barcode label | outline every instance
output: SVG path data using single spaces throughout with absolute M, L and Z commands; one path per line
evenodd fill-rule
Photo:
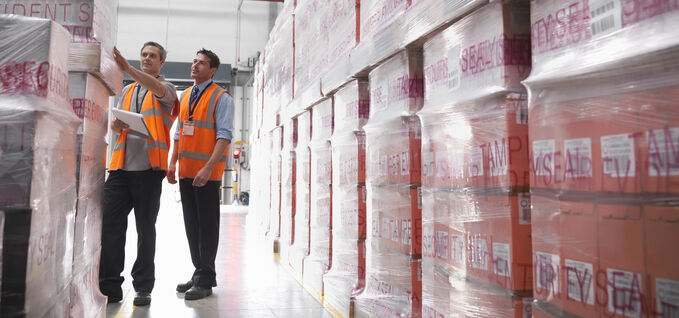
M 623 315 L 627 317 L 641 317 L 642 304 L 641 303 L 643 287 L 641 274 L 609 268 L 607 271 L 608 282 L 607 280 L 608 292 L 608 309 L 610 312 Z
M 679 175 L 679 128 L 670 128 L 666 129 L 655 130 L 647 132 L 648 162 L 649 176 L 655 177 L 660 176 L 675 176 Z
M 530 194 L 526 193 L 520 193 L 518 196 L 518 200 L 519 208 L 518 206 L 519 216 L 519 224 L 531 224 L 531 207 Z
M 622 27 L 621 18 L 622 12 L 619 0 L 592 0 L 590 3 L 590 18 L 592 37 L 598 37 L 609 33 L 619 29 Z
M 478 236 L 474 236 L 471 240 L 471 253 L 472 253 L 471 257 L 471 261 L 473 268 L 484 270 L 488 270 L 488 256 L 489 254 L 487 242 L 486 240 Z
M 500 276 L 511 277 L 510 272 L 511 267 L 510 250 L 509 244 L 497 243 L 493 243 L 493 252 L 494 274 Z
M 451 241 L 451 255 L 452 261 L 456 264 L 461 265 L 465 265 L 465 241 L 463 235 L 450 235 Z
M 586 303 L 592 305 L 594 304 L 594 279 L 593 266 L 592 264 L 568 259 L 565 259 L 565 265 L 568 294 L 569 299 L 582 303 Z
M 460 62 L 460 45 L 458 45 L 448 50 L 448 89 L 452 91 L 458 89 L 460 86 L 461 77 Z
M 659 315 L 658 317 L 679 318 L 679 297 L 679 281 L 656 278 L 656 304 Z
M 605 136 L 601 137 L 601 142 L 602 156 L 604 176 L 609 177 L 635 177 L 635 165 L 634 141 L 633 137 L 628 134 L 617 135 Z

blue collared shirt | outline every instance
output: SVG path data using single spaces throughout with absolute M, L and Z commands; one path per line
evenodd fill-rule
M 233 124 L 235 108 L 233 98 L 228 94 L 224 93 L 220 95 L 217 101 L 214 114 L 217 130 L 216 139 L 223 139 L 232 140 L 233 134 Z M 197 85 L 199 90 L 198 92 L 198 96 L 208 87 L 214 82 L 210 80 Z M 174 140 L 179 140 L 180 138 L 179 129 L 176 129 L 174 136 Z M 190 90 L 186 90 L 186 94 L 190 94 Z

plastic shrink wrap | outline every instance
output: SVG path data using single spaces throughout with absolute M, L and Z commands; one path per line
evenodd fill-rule
M 23 314 L 27 316 L 42 316 L 48 313 L 58 317 L 67 316 L 72 268 L 76 194 L 76 131 L 81 121 L 74 115 L 69 99 L 67 68 L 69 34 L 64 28 L 48 20 L 11 16 L 0 16 L 0 65 L 2 76 L 0 83 L 0 138 L 2 144 L 0 155 L 0 210 L 5 210 L 4 253 L 9 257 L 4 258 L 2 314 Z
M 309 254 L 310 216 L 310 199 L 311 183 L 310 172 L 311 166 L 309 144 L 311 137 L 312 128 L 311 123 L 312 115 L 311 111 L 306 111 L 297 117 L 297 127 L 298 137 L 295 150 L 297 155 L 296 166 L 297 177 L 296 184 L 296 202 L 294 243 L 292 247 L 290 264 L 296 277 L 300 280 L 302 279 L 304 258 Z
M 428 39 L 430 34 L 445 25 L 468 14 L 479 7 L 488 3 L 488 0 L 410 0 L 406 15 L 404 28 L 405 28 L 403 35 L 405 44 Z
M 250 201 L 250 206 L 253 211 L 258 211 L 258 224 L 262 234 L 266 236 L 270 232 L 271 220 L 270 204 L 271 198 L 271 165 L 269 156 L 252 156 L 251 175 L 252 184 L 251 189 L 253 198 L 259 199 Z M 265 135 L 258 139 L 251 139 L 252 147 L 252 153 L 265 153 L 270 151 L 270 135 Z
M 297 136 L 296 123 L 297 119 L 288 119 L 283 127 L 284 136 L 283 147 L 281 154 L 281 227 L 280 255 L 281 263 L 287 267 L 290 263 L 291 249 L 294 241 L 296 201 L 296 156 L 295 147 Z
M 270 195 L 270 223 L 269 230 L 267 234 L 268 238 L 274 241 L 275 251 L 279 252 L 278 248 L 281 231 L 282 216 L 281 215 L 281 198 L 282 194 L 281 173 L 281 158 L 283 135 L 283 127 L 276 127 L 270 134 L 270 162 Z
M 365 154 L 365 134 L 362 129 L 368 118 L 370 97 L 367 80 L 353 80 L 334 94 L 334 108 L 335 128 L 331 139 L 332 151 L 333 194 L 332 267 L 324 277 L 324 304 L 331 311 L 342 317 L 351 317 L 351 298 L 365 285 L 365 255 L 366 221 Z
M 304 108 L 308 107 L 320 101 L 324 97 L 321 93 L 321 75 L 328 64 L 328 53 L 329 29 L 330 25 L 327 24 L 329 9 L 333 6 L 326 0 L 309 0 L 307 1 L 300 1 L 295 8 L 295 53 L 294 86 L 294 98 L 298 101 L 297 105 L 302 107 L 298 113 L 302 112 Z
M 114 61 L 112 53 L 117 34 L 117 0 L 69 0 L 65 1 L 45 0 L 1 0 L 0 5 L 0 14 L 13 14 L 39 18 L 50 19 L 64 26 L 70 33 L 69 41 L 70 45 L 67 71 L 88 72 L 100 78 L 106 85 L 111 96 L 120 94 L 122 81 L 122 73 Z
M 265 75 L 264 81 L 264 90 L 265 114 L 271 114 L 285 109 L 293 98 L 293 74 L 294 68 L 293 49 L 293 15 L 292 0 L 288 0 L 277 18 L 269 38 L 270 39 L 265 48 L 266 55 L 263 66 Z M 271 123 L 266 126 L 272 128 Z M 285 118 L 279 124 L 284 123 Z M 270 119 L 265 117 L 266 120 Z
M 73 273 L 74 279 L 72 283 L 72 317 L 83 316 L 95 316 L 105 308 L 105 297 L 99 292 L 98 283 L 98 271 L 101 236 L 103 191 L 105 179 L 106 148 L 105 137 L 107 130 L 108 116 L 107 118 L 109 98 L 107 88 L 95 77 L 86 73 L 80 73 L 70 72 L 69 77 L 69 86 L 71 101 L 75 114 L 83 120 L 83 124 L 79 128 L 79 144 L 77 177 L 78 195 L 75 224 L 73 252 Z M 73 311 L 79 311 L 75 315 Z
M 526 92 L 520 82 L 530 73 L 529 8 L 527 4 L 490 3 L 463 18 L 424 44 L 425 101 L 420 115 L 422 122 L 422 178 L 424 207 L 422 211 L 423 253 L 423 313 L 425 317 L 471 317 L 475 316 L 520 317 L 529 309 L 532 285 L 531 266 L 531 228 L 530 211 L 527 108 Z
M 326 99 L 312 108 L 313 114 L 312 120 L 313 130 L 313 136 L 309 144 L 311 155 L 311 189 L 310 198 L 311 202 L 310 227 L 310 253 L 304 260 L 304 266 L 303 285 L 315 298 L 322 302 L 323 290 L 323 276 L 331 265 L 332 190 L 331 147 L 330 138 L 333 131 L 333 99 Z
M 672 317 L 679 314 L 679 300 L 676 296 L 679 284 L 679 262 L 670 243 L 678 239 L 676 149 L 679 144 L 677 131 L 679 79 L 677 72 L 679 57 L 678 40 L 674 31 L 679 24 L 679 3 L 675 1 L 644 2 L 630 1 L 577 1 L 566 7 L 560 1 L 536 1 L 532 4 L 533 44 L 533 71 L 526 83 L 530 91 L 530 176 L 532 197 L 534 284 L 535 295 L 534 312 L 536 317 L 584 316 L 611 317 Z M 557 17 L 567 24 L 556 23 L 546 28 L 547 21 L 558 21 Z
M 366 269 L 365 288 L 354 299 L 355 317 L 418 316 L 421 311 L 421 234 L 420 167 L 421 137 L 420 122 L 414 113 L 421 108 L 423 100 L 422 50 L 409 49 L 400 52 L 370 73 L 370 118 L 364 127 L 366 134 L 366 165 L 367 209 Z
M 342 85 L 350 80 L 352 76 L 350 64 L 350 57 L 358 43 L 359 37 L 359 19 L 359 1 L 355 0 L 340 0 L 338 1 L 332 1 L 323 7 L 325 19 L 321 22 L 324 28 L 328 30 L 327 53 L 327 67 L 323 70 L 321 78 L 321 86 L 323 94 L 327 95 L 337 89 Z

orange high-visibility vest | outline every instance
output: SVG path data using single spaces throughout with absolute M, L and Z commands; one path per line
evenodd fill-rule
M 179 178 L 195 178 L 200 169 L 205 165 L 211 156 L 216 143 L 217 129 L 214 114 L 217 102 L 222 94 L 227 92 L 216 84 L 212 82 L 201 95 L 193 112 L 192 120 L 194 124 L 193 136 L 184 136 L 184 122 L 189 119 L 189 106 L 190 93 L 193 87 L 190 87 L 184 91 L 180 99 L 180 110 L 178 126 L 180 137 L 178 148 L 179 170 Z M 226 155 L 228 152 L 228 146 L 224 154 L 214 167 L 211 172 L 209 180 L 214 181 L 221 181 L 222 176 L 226 165 Z
M 143 100 L 140 112 L 151 134 L 151 138 L 147 138 L 147 146 L 149 159 L 152 169 L 157 170 L 167 170 L 168 166 L 168 154 L 170 142 L 170 130 L 176 117 L 170 114 L 163 112 L 159 102 L 152 92 L 148 92 Z M 124 167 L 124 163 L 126 147 L 127 131 L 122 131 L 116 141 L 109 166 L 109 171 L 121 169 Z M 139 84 L 135 81 L 130 87 L 123 92 L 123 98 L 122 109 L 128 111 L 130 110 L 135 89 Z

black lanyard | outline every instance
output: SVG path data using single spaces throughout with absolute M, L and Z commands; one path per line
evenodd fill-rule
M 140 86 L 138 83 L 135 87 L 136 92 L 135 97 L 135 109 L 137 113 L 140 113 L 141 111 L 141 107 L 139 102 L 139 98 Z M 141 105 L 142 103 L 143 105 L 143 100 L 145 99 L 147 94 L 148 94 L 148 89 L 144 94 Z M 134 95 L 134 92 L 133 93 Z
M 189 113 L 188 120 L 191 121 L 192 121 L 193 114 L 198 103 L 202 96 L 212 84 L 212 82 L 210 82 L 200 93 L 196 99 L 194 101 L 193 105 L 189 105 Z

